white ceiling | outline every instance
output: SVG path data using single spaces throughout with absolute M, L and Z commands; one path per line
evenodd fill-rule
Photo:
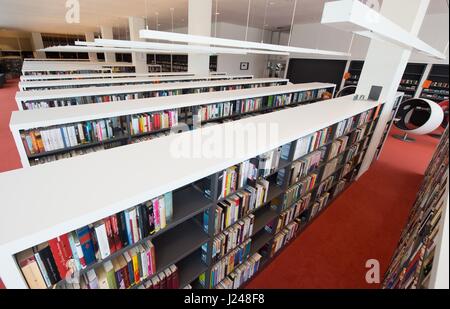
M 156 29 L 156 12 L 158 15 L 159 29 L 171 29 L 171 19 L 170 8 L 174 8 L 174 28 L 187 26 L 187 18 L 188 0 L 80 0 L 80 24 L 69 24 L 65 22 L 66 8 L 65 9 L 66 0 L 0 0 L 0 28 L 51 33 L 82 33 L 86 31 L 98 31 L 100 25 L 105 25 L 117 27 L 124 27 L 127 23 L 127 16 L 135 16 L 148 17 L 149 28 Z M 252 0 L 250 19 L 250 25 L 255 27 L 262 28 L 264 24 L 264 18 L 266 14 L 266 27 L 271 29 L 290 25 L 294 0 Z M 247 17 L 248 0 L 217 0 L 219 14 L 217 18 L 219 22 L 225 22 L 246 25 Z M 321 16 L 324 3 L 331 0 L 298 0 L 295 18 L 295 23 L 307 23 L 319 21 Z M 448 13 L 446 0 L 431 0 L 428 14 Z M 215 18 L 215 6 L 216 0 L 213 0 L 213 21 Z

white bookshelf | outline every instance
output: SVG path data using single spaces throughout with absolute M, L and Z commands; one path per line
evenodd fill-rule
M 106 78 L 104 79 L 121 78 L 144 77 L 155 77 L 178 76 L 193 76 L 196 74 L 185 72 L 179 72 L 167 73 L 163 72 L 161 73 L 101 73 L 79 74 L 65 74 L 43 75 L 22 75 L 20 78 L 21 81 L 29 81 L 66 80 L 70 80 L 77 81 L 81 79 L 99 79 Z
M 78 62 L 44 61 L 28 61 L 24 63 L 22 69 L 23 74 L 26 75 L 29 73 L 44 72 L 42 73 L 55 72 L 62 72 L 66 71 L 70 72 L 75 71 L 99 71 L 107 69 L 118 68 L 131 68 L 135 66 L 131 63 L 111 62 Z
M 153 76 L 131 77 L 98 78 L 73 80 L 56 80 L 34 81 L 23 81 L 19 82 L 19 89 L 22 91 L 36 91 L 46 89 L 44 90 L 49 90 L 61 88 L 74 88 L 96 86 L 120 84 L 128 84 L 130 85 L 142 83 L 164 83 L 182 81 L 204 81 L 246 79 L 252 79 L 253 75 L 208 76 L 193 76 L 195 75 L 177 76 L 172 75 L 168 76 Z
M 58 161 L 29 169 L 22 169 L 0 174 L 0 203 L 9 207 L 4 207 L 0 223 L 0 275 L 7 288 L 26 288 L 26 284 L 16 263 L 13 255 L 20 251 L 108 216 L 183 186 L 297 139 L 378 106 L 378 102 L 362 101 L 353 101 L 351 97 L 344 97 L 309 105 L 297 107 L 231 122 L 173 135 L 146 142 L 130 145 L 67 160 Z M 277 125 L 278 136 L 265 143 L 257 143 L 250 149 L 243 149 L 226 157 L 202 156 L 195 158 L 187 156 L 175 157 L 172 150 L 173 146 L 183 141 L 190 141 L 215 136 L 215 147 L 228 147 L 237 140 L 237 136 L 250 136 L 255 127 L 270 129 L 267 124 Z M 134 181 L 122 181 L 118 184 L 117 179 L 131 179 L 132 176 Z M 28 184 L 26 188 L 17 184 Z M 223 132 L 229 133 L 225 137 Z
M 18 111 L 13 112 L 10 121 L 10 128 L 14 138 L 21 160 L 23 167 L 29 167 L 30 165 L 20 134 L 21 130 L 28 130 L 32 129 L 106 118 L 177 109 L 212 104 L 216 103 L 269 96 L 313 90 L 335 88 L 335 84 L 323 83 L 307 83 L 303 84 L 292 84 L 281 86 L 264 87 L 215 92 L 209 92 L 183 95 L 181 101 L 179 96 L 170 96 L 111 102 L 107 104 L 89 104 L 54 108 Z
M 15 97 L 19 110 L 23 109 L 22 103 L 29 101 L 52 100 L 67 98 L 76 98 L 80 97 L 113 95 L 137 93 L 163 91 L 187 89 L 192 89 L 228 86 L 251 85 L 277 83 L 284 84 L 288 83 L 288 80 L 271 78 L 266 78 L 262 79 L 256 79 L 240 80 L 240 79 L 201 81 L 191 81 L 152 84 L 120 85 L 92 87 L 78 88 L 70 88 L 46 90 L 37 90 L 21 91 L 17 92 Z

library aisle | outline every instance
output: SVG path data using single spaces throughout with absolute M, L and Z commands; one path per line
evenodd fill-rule
M 414 201 L 426 167 L 439 141 L 427 136 L 418 136 L 416 143 L 404 143 L 389 137 L 380 160 L 357 182 L 344 193 L 298 238 L 284 250 L 281 254 L 245 287 L 250 288 L 379 288 L 381 285 L 370 285 L 365 282 L 365 264 L 368 259 L 379 259 L 381 270 L 381 278 L 385 271 L 399 239 L 401 231 L 405 224 L 410 208 Z M 10 82 L 0 89 L 0 172 L 20 168 L 20 160 L 8 124 L 11 111 L 17 109 L 14 97 L 17 90 L 17 81 Z M 356 235 L 353 231 L 359 231 Z
M 380 277 L 383 277 L 407 220 L 411 208 L 414 202 L 426 168 L 440 140 L 425 136 L 414 136 L 418 141 L 414 143 L 405 143 L 389 137 L 379 161 L 358 181 L 339 197 L 330 207 L 259 274 L 248 284 L 246 288 L 306 288 L 314 289 L 343 288 L 381 288 L 380 284 L 367 284 L 365 280 L 366 269 L 365 264 L 368 259 L 377 259 L 380 263 Z

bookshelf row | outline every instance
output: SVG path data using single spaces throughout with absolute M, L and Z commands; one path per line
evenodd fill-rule
M 153 246 L 155 265 L 152 274 L 147 270 L 139 269 L 139 280 L 128 287 L 144 288 L 156 285 L 174 271 L 187 287 L 198 287 L 199 282 L 211 282 L 212 246 L 218 234 L 215 228 L 213 215 L 208 217 L 208 230 L 204 229 L 205 211 L 214 214 L 217 207 L 244 190 L 248 190 L 246 195 L 255 196 L 249 210 L 254 210 L 253 232 L 246 234 L 251 236 L 250 250 L 246 249 L 245 255 L 240 255 L 240 263 L 231 270 L 227 269 L 227 275 L 217 287 L 240 286 L 255 274 L 266 259 L 262 249 L 276 236 L 267 232 L 266 226 L 282 212 L 279 207 L 289 185 L 295 186 L 310 174 L 299 173 L 298 164 L 312 164 L 319 169 L 316 179 L 317 186 L 311 188 L 312 192 L 322 183 L 322 175 L 337 177 L 324 194 L 339 187 L 340 171 L 344 171 L 347 161 L 352 162 L 345 173 L 350 173 L 364 154 L 376 124 L 381 106 L 374 102 L 358 101 L 357 105 L 351 98 L 341 98 L 331 102 L 324 102 L 292 108 L 237 121 L 242 125 L 275 122 L 279 124 L 280 139 L 233 156 L 229 159 L 203 157 L 199 160 L 191 158 L 172 158 L 169 145 L 178 139 L 176 135 L 158 139 L 152 142 L 119 148 L 93 156 L 87 156 L 81 160 L 67 160 L 56 165 L 41 166 L 42 168 L 20 170 L 0 175 L 2 203 L 8 203 L 13 193 L 8 184 L 19 181 L 25 183 L 42 175 L 47 186 L 39 188 L 40 194 L 15 195 L 15 210 L 20 212 L 23 206 L 31 213 L 20 222 L 2 220 L 2 229 L 11 229 L 9 233 L 1 233 L 0 257 L 4 265 L 1 276 L 7 286 L 20 285 L 21 278 L 16 278 L 8 264 L 7 256 L 30 249 L 63 250 L 67 245 L 54 246 L 66 235 L 78 236 L 79 241 L 85 243 L 86 237 L 79 238 L 79 234 L 88 231 L 92 245 L 84 250 L 95 248 L 94 253 L 81 250 L 85 257 L 94 257 L 80 273 L 88 288 L 90 282 L 105 282 L 106 270 L 110 271 L 110 264 L 120 265 L 116 260 L 132 260 L 138 250 L 143 253 Z M 126 182 L 120 186 L 120 190 L 102 191 L 102 187 L 107 186 L 122 173 L 138 166 L 141 168 L 132 185 Z M 187 138 L 222 130 L 236 133 L 241 130 L 227 123 L 188 132 L 182 138 Z M 109 229 L 108 217 L 126 217 L 131 218 L 126 237 L 117 237 L 117 225 L 113 223 L 113 228 Z M 159 231 L 148 229 L 145 208 L 149 209 L 151 200 L 153 209 L 159 209 Z M 106 178 L 97 185 L 95 194 L 75 195 L 68 193 L 78 191 L 77 187 L 89 187 L 94 180 L 91 176 L 99 173 Z M 237 175 L 224 179 L 224 171 L 232 174 L 233 168 L 247 161 L 246 184 L 245 189 L 236 184 L 244 185 L 244 181 Z M 40 205 L 39 212 L 47 210 L 50 215 L 32 223 L 28 222 L 37 210 L 25 205 L 30 195 L 34 196 L 34 205 Z M 55 213 L 49 210 L 60 204 L 59 200 L 70 195 L 74 196 L 65 203 L 64 211 Z M 228 232 L 247 217 L 244 211 L 241 217 L 234 217 L 235 222 L 229 221 Z M 79 174 L 85 181 L 66 186 L 66 179 L 80 179 L 74 174 Z M 78 282 L 71 280 L 55 283 L 59 287 L 69 287 Z M 172 166 L 170 175 L 159 172 L 162 165 Z M 30 259 L 25 259 L 21 266 L 32 268 L 30 261 L 36 256 L 34 251 Z M 311 155 L 317 157 L 317 150 L 322 153 L 320 162 L 310 161 Z M 159 178 L 143 176 L 152 170 Z M 50 200 L 44 196 L 51 187 L 53 192 Z M 348 139 L 346 146 L 338 147 L 346 135 Z M 292 116 L 298 117 L 297 123 L 287 123 Z M 311 196 L 316 210 L 320 205 L 315 202 L 319 197 Z M 134 156 L 133 160 L 124 160 L 123 154 Z M 154 154 L 153 160 L 147 160 L 149 152 Z M 311 117 L 316 113 L 323 113 L 322 117 Z M 330 155 L 335 141 L 334 158 Z M 281 235 L 288 234 L 280 225 Z M 206 242 L 206 259 L 202 258 Z M 288 221 L 285 230 L 293 227 Z M 230 247 L 226 254 L 232 253 L 234 249 Z M 305 203 L 302 213 L 308 211 Z M 292 171 L 299 174 L 291 177 Z M 161 222 L 162 214 L 167 217 Z M 123 162 L 117 166 L 116 160 Z M 45 245 L 50 240 L 53 245 Z M 218 140 L 225 143 L 224 138 Z
M 121 72 L 126 73 L 134 73 L 135 69 L 131 63 L 119 62 L 111 63 L 103 62 L 79 61 L 24 61 L 22 68 L 22 75 L 30 75 L 34 76 L 39 75 L 50 75 L 73 74 L 87 74 L 94 73 L 92 74 L 107 73 L 117 73 Z
M 429 99 L 437 103 L 444 101 L 449 99 L 449 65 L 436 65 L 438 64 L 432 66 L 431 70 L 427 79 L 429 85 L 426 85 L 429 87 L 424 87 L 420 96 L 422 98 Z
M 281 79 L 229 79 L 226 77 L 220 77 L 213 81 L 172 82 L 161 84 L 144 83 L 135 85 L 118 85 L 81 88 L 62 89 L 26 91 L 16 92 L 16 101 L 20 110 L 25 110 L 79 105 L 138 99 L 154 97 L 218 91 L 257 87 L 281 85 L 286 85 L 288 81 Z
M 141 142 L 194 128 L 193 124 L 199 125 L 214 122 L 230 121 L 263 113 L 271 112 L 288 107 L 307 104 L 322 100 L 322 94 L 326 92 L 334 93 L 334 85 L 318 83 L 303 84 L 269 87 L 184 95 L 182 102 L 174 96 L 118 102 L 112 102 L 108 104 L 90 104 L 82 106 L 61 107 L 52 109 L 21 111 L 13 113 L 10 125 L 24 167 L 81 155 L 129 144 Z M 223 102 L 225 96 L 229 101 Z
M 158 74 L 161 76 L 126 76 L 111 74 L 106 74 L 101 77 L 96 77 L 70 80 L 72 79 L 33 81 L 23 81 L 19 82 L 19 87 L 22 91 L 31 90 L 51 90 L 56 89 L 79 88 L 108 86 L 123 85 L 157 84 L 171 82 L 186 82 L 203 81 L 226 80 L 248 79 L 252 79 L 253 75 L 214 75 L 206 76 L 182 75 L 183 76 L 166 75 Z
M 341 190 L 337 186 L 361 161 L 378 119 L 379 109 L 372 109 L 257 157 L 205 178 L 178 191 L 171 192 L 67 234 L 63 235 L 18 254 L 19 263 L 30 287 L 37 288 L 61 287 L 70 288 L 93 288 L 104 287 L 139 288 L 144 287 L 157 276 L 162 280 L 160 274 L 185 258 L 189 260 L 200 257 L 202 262 L 185 265 L 181 262 L 176 267 L 178 271 L 194 274 L 211 263 L 213 252 L 209 235 L 217 235 L 217 229 L 208 224 L 222 217 L 205 215 L 204 211 L 211 213 L 220 208 L 227 212 L 222 221 L 230 223 L 223 233 L 213 239 L 226 235 L 236 225 L 245 229 L 241 221 L 247 219 L 246 210 L 254 212 L 254 224 L 247 228 L 247 235 L 253 237 L 239 242 L 241 251 L 237 256 L 236 247 L 228 247 L 226 254 L 203 274 L 198 278 L 203 287 L 212 288 L 220 285 L 238 287 L 243 283 L 231 275 L 243 265 L 254 265 L 261 256 L 271 257 L 264 253 L 269 241 L 277 239 L 284 234 L 294 236 L 280 227 L 268 233 L 266 226 L 284 212 L 292 207 L 292 202 L 287 202 L 290 188 L 304 184 L 307 174 L 297 183 L 292 176 L 292 172 L 298 169 L 283 165 L 279 170 L 280 159 L 303 165 L 305 175 L 309 170 L 314 176 L 314 182 L 308 181 L 309 201 L 313 190 L 317 189 L 310 215 L 314 217 L 327 203 L 328 196 L 336 196 Z M 314 185 L 315 181 L 319 182 L 322 177 L 328 182 L 326 187 Z M 271 246 L 274 253 L 278 251 L 280 243 Z M 202 246 L 201 258 L 197 251 Z M 75 265 L 73 271 L 66 265 Z M 308 206 L 303 209 L 302 214 L 308 210 Z M 302 198 L 305 191 L 297 195 Z M 233 203 L 227 203 L 228 199 L 233 199 Z M 72 272 L 77 276 L 66 276 Z M 221 189 L 215 193 L 214 187 Z M 256 267 L 250 273 L 258 271 Z M 262 175 L 269 175 L 267 180 Z M 205 282 L 212 282 L 209 287 Z M 286 227 L 293 226 L 289 222 Z M 277 199 L 283 195 L 283 200 Z M 282 244 L 288 240 L 282 239 Z
M 97 73 L 99 74 L 94 73 L 82 74 L 76 73 L 72 74 L 50 75 L 24 75 L 20 76 L 20 82 L 43 82 L 50 81 L 54 82 L 63 81 L 70 81 L 75 82 L 80 80 L 89 79 L 100 79 L 107 78 L 105 79 L 118 78 L 128 78 L 151 77 L 161 77 L 170 76 L 174 77 L 179 76 L 194 76 L 194 73 L 182 72 L 164 73 L 158 72 L 156 73 Z
M 377 147 L 374 159 L 379 159 L 383 149 L 383 147 L 387 139 L 392 127 L 394 124 L 396 115 L 400 106 L 400 105 L 404 100 L 404 94 L 402 93 L 397 93 L 393 107 L 387 119 L 388 119 L 383 131 L 380 141 Z
M 425 176 L 409 216 L 408 221 L 403 231 L 383 282 L 383 287 L 387 289 L 422 289 L 435 288 L 436 283 L 439 272 L 437 266 L 441 252 L 446 244 L 442 244 L 443 223 L 446 211 L 448 211 L 448 195 L 449 133 L 448 126 L 426 171 Z

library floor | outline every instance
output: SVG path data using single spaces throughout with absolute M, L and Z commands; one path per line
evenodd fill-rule
M 423 177 L 424 172 L 439 140 L 426 136 L 417 136 L 415 143 L 405 143 L 389 137 L 381 157 L 363 177 L 346 191 L 268 266 L 245 287 L 250 288 L 380 288 L 378 284 L 370 285 L 365 282 L 366 260 L 377 259 L 380 263 L 381 275 L 386 270 Z M 4 88 L 0 88 L 0 172 L 21 168 L 19 157 L 9 127 L 10 112 L 18 109 L 14 99 L 17 88 L 17 80 L 6 84 Z

